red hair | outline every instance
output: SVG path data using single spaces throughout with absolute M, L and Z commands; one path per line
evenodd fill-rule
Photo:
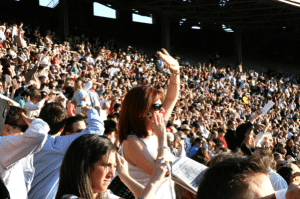
M 164 100 L 164 93 L 152 87 L 140 86 L 142 87 L 136 87 L 130 90 L 126 95 L 121 108 L 118 127 L 117 134 L 119 140 L 121 145 L 126 138 L 127 140 L 128 135 L 133 134 L 137 135 L 140 138 L 146 138 L 149 134 L 147 130 L 146 122 L 146 118 L 152 104 L 159 99 L 163 102 Z

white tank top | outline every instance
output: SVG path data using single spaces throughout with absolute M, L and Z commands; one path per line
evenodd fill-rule
M 136 166 L 134 166 L 129 163 L 128 162 L 129 175 L 138 182 L 144 186 L 146 186 L 151 176 L 143 171 L 142 169 Z M 171 189 L 172 191 L 175 199 L 174 183 L 175 182 L 171 181 L 171 188 L 169 180 L 165 182 L 164 182 L 157 191 L 155 195 L 155 199 L 172 199 L 172 198 Z M 136 137 L 139 139 L 145 144 L 147 149 L 151 155 L 155 160 L 157 156 L 158 142 L 158 141 L 156 136 L 149 136 L 146 138 L 139 138 L 135 135 L 129 135 L 132 136 Z M 176 159 L 175 158 L 169 151 L 166 159 L 169 161 L 173 161 Z M 122 144 L 120 151 L 121 155 L 125 158 L 123 154 L 123 146 Z

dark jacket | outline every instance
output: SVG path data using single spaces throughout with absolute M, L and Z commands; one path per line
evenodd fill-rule
M 251 123 L 249 122 L 242 124 L 241 125 L 237 127 L 236 131 L 230 130 L 232 129 L 227 130 L 225 137 L 229 149 L 234 152 L 238 150 L 239 149 L 241 149 L 244 154 L 247 155 L 252 155 L 252 151 L 244 144 L 244 141 L 247 135 L 252 129 L 253 127 Z

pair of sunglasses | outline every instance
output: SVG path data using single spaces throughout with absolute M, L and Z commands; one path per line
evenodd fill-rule
M 17 128 L 21 129 L 22 132 L 24 132 L 28 129 L 28 125 L 18 125 L 14 124 L 12 125 L 8 124 L 11 126 L 15 128 Z
M 153 109 L 157 111 L 160 111 L 163 106 L 162 104 L 154 104 L 150 107 Z

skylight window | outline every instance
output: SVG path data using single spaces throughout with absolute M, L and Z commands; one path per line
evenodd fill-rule
M 228 27 L 224 24 L 222 24 L 222 27 L 225 32 L 235 32 L 230 28 Z
M 190 28 L 195 29 L 201 29 L 201 27 L 197 26 L 193 26 Z
M 42 6 L 52 8 L 56 7 L 56 6 L 59 2 L 59 0 L 39 0 L 39 5 Z
M 149 16 L 144 16 L 137 14 L 133 13 L 132 16 L 132 21 L 135 22 L 150 24 L 153 24 L 153 21 L 152 16 L 148 17 Z
M 116 19 L 116 10 L 107 6 L 101 4 L 96 2 L 94 2 L 93 5 L 94 12 L 94 16 L 96 16 L 108 18 Z

